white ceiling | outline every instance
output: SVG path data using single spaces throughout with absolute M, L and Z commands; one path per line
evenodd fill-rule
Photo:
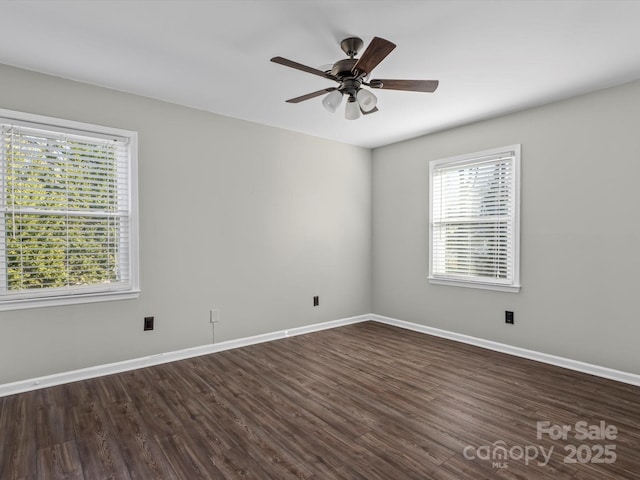
M 0 1 L 0 62 L 11 65 L 185 105 L 209 111 L 365 147 L 374 147 L 640 78 L 640 1 L 550 0 L 528 1 L 513 0 L 423 1 L 410 0 L 370 1 L 261 0 L 207 1 L 167 0 L 4 1 Z M 269 62 L 270 57 L 281 56 L 317 68 L 345 58 L 338 44 L 346 36 L 360 36 L 366 44 L 376 35 L 395 42 L 398 46 L 375 70 L 371 78 L 438 79 L 441 85 L 434 94 L 376 90 L 380 112 L 354 121 L 345 121 L 342 109 L 331 115 L 321 107 L 321 97 L 298 104 L 286 104 L 284 100 L 335 85 L 331 81 Z

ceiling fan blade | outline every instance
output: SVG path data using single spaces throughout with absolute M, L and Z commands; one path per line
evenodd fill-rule
M 271 58 L 272 62 L 293 68 L 302 71 L 326 78 L 334 81 L 338 81 L 337 78 L 327 73 L 322 71 L 278 56 Z
M 314 92 L 301 96 L 286 100 L 287 103 L 297 103 L 323 95 L 323 94 L 331 92 L 338 89 L 335 87 L 331 87 L 325 89 Z
M 439 85 L 439 80 L 401 80 L 379 79 L 369 81 L 369 87 L 374 88 L 410 91 L 433 93 Z
M 368 115 L 376 112 L 380 110 L 376 107 L 374 107 L 374 108 L 367 112 L 366 113 L 362 108 L 360 109 L 362 114 L 364 115 Z
M 374 37 L 360 58 L 353 67 L 352 72 L 366 73 L 368 75 L 397 45 L 387 40 L 378 37 Z

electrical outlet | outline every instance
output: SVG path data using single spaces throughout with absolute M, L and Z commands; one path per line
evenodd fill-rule
M 154 317 L 152 316 L 148 317 L 144 317 L 144 331 L 149 331 L 154 330 Z
M 512 311 L 505 311 L 505 323 L 513 325 L 514 323 L 514 312 Z
M 220 320 L 220 312 L 218 308 L 212 308 L 210 311 L 210 323 L 214 324 L 219 322 Z
M 319 296 L 314 296 L 313 299 L 313 306 L 319 306 Z

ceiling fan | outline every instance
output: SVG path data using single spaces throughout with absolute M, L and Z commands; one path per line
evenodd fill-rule
M 287 100 L 286 103 L 297 103 L 327 94 L 322 101 L 323 107 L 333 114 L 342 102 L 343 96 L 347 97 L 345 112 L 346 119 L 353 120 L 359 118 L 362 114 L 366 115 L 378 111 L 376 96 L 369 90 L 362 87 L 366 86 L 375 89 L 399 90 L 430 93 L 435 91 L 439 84 L 438 80 L 407 80 L 375 79 L 369 80 L 370 72 L 397 46 L 393 43 L 380 37 L 374 37 L 360 58 L 356 59 L 358 52 L 364 45 L 362 39 L 355 37 L 348 37 L 341 42 L 341 48 L 349 58 L 337 61 L 330 69 L 325 71 L 307 66 L 279 56 L 273 57 L 270 61 L 338 82 L 338 87 L 331 87 Z

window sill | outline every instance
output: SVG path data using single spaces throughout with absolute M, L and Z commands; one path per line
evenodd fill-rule
M 6 311 L 24 309 L 70 305 L 91 303 L 108 301 L 125 300 L 138 298 L 140 290 L 130 290 L 121 292 L 110 292 L 72 295 L 52 297 L 21 299 L 0 301 L 0 311 Z
M 429 283 L 433 284 L 471 288 L 514 293 L 519 293 L 521 286 L 519 285 L 513 285 L 493 284 L 481 282 L 445 279 L 429 277 Z

